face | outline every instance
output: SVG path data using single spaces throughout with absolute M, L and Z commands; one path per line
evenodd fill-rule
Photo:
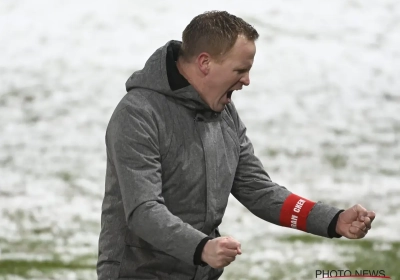
M 218 60 L 208 57 L 203 62 L 204 77 L 202 80 L 202 90 L 200 94 L 202 98 L 210 107 L 214 111 L 219 112 L 223 111 L 226 105 L 230 103 L 234 91 L 242 89 L 243 85 L 247 87 L 250 83 L 249 73 L 253 63 L 256 50 L 255 43 L 246 39 L 244 36 L 239 36 L 231 50 Z

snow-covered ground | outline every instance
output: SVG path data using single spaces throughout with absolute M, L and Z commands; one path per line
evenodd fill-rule
M 400 240 L 400 212 L 398 208 L 400 192 L 400 4 L 397 0 L 277 1 L 127 1 L 32 1 L 2 0 L 0 7 L 0 259 L 59 259 L 67 261 L 96 254 L 101 202 L 104 190 L 105 157 L 104 132 L 111 113 L 125 92 L 124 83 L 132 72 L 140 68 L 155 49 L 172 39 L 180 39 L 182 30 L 194 16 L 208 10 L 226 10 L 243 18 L 255 26 L 260 34 L 255 62 L 251 74 L 251 86 L 232 96 L 255 147 L 272 179 L 300 195 L 344 207 L 359 203 L 378 213 L 375 225 L 368 238 L 389 241 Z M 275 242 L 277 237 L 298 232 L 265 223 L 252 215 L 235 200 L 231 199 L 221 230 L 243 242 L 244 252 L 256 237 L 258 244 L 245 257 L 253 263 L 284 260 L 292 257 L 291 252 L 300 252 L 307 261 L 334 259 L 340 252 L 315 254 L 316 249 L 291 246 L 284 250 Z M 254 266 L 248 269 L 252 275 L 260 275 L 260 267 Z

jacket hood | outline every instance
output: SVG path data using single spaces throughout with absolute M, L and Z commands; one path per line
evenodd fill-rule
M 167 96 L 172 97 L 179 103 L 186 107 L 194 110 L 211 111 L 210 107 L 202 100 L 198 92 L 190 85 L 186 87 L 172 91 L 168 81 L 166 60 L 168 47 L 172 44 L 182 45 L 180 41 L 172 40 L 155 51 L 146 62 L 143 69 L 135 72 L 130 76 L 126 83 L 126 88 L 127 92 L 136 88 L 140 88 L 154 91 Z

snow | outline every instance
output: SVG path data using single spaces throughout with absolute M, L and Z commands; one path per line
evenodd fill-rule
M 89 253 L 96 255 L 101 203 L 104 190 L 105 159 L 104 132 L 111 113 L 125 92 L 124 83 L 132 72 L 142 67 L 148 56 L 171 39 L 179 39 L 186 24 L 196 15 L 207 10 L 226 10 L 244 18 L 255 26 L 260 33 L 254 67 L 251 72 L 251 86 L 232 96 L 256 150 L 273 180 L 300 195 L 346 208 L 358 203 L 377 212 L 376 223 L 367 238 L 373 240 L 398 241 L 400 229 L 398 203 L 400 196 L 400 81 L 397 77 L 400 69 L 400 5 L 394 0 L 372 1 L 343 0 L 327 2 L 314 0 L 296 1 L 175 1 L 171 3 L 163 1 L 6 1 L 0 1 L 0 143 L 0 249 L 0 259 L 12 258 L 13 254 L 26 259 L 35 258 L 35 252 L 4 252 L 8 242 L 41 240 L 46 243 L 52 238 L 58 252 L 68 259 Z M 249 246 L 255 236 L 266 235 L 258 251 L 248 252 L 250 261 L 271 259 L 285 261 L 288 257 L 273 246 L 275 238 L 295 232 L 262 222 L 231 198 L 221 229 L 243 242 L 243 247 Z M 311 260 L 326 259 L 299 245 L 299 249 L 281 243 L 290 252 L 302 252 Z M 37 253 L 38 258 L 52 257 L 53 251 Z M 324 244 L 315 244 L 320 252 L 332 252 L 331 248 L 323 249 Z M 255 266 L 251 273 L 256 275 L 260 273 Z M 340 252 L 325 257 L 337 258 Z M 35 230 L 44 229 L 43 233 L 35 234 Z

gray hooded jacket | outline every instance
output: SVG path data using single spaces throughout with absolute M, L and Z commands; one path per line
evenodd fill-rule
M 196 247 L 203 238 L 219 236 L 218 230 L 231 194 L 255 215 L 271 223 L 278 224 L 283 201 L 291 194 L 287 189 L 271 181 L 260 161 L 253 153 L 253 148 L 233 103 L 227 105 L 223 112 L 215 113 L 205 104 L 191 85 L 172 92 L 168 82 L 166 60 L 168 45 L 180 43 L 173 40 L 157 50 L 148 60 L 143 69 L 134 73 L 127 82 L 127 92 L 113 113 L 106 132 L 107 164 L 105 194 L 103 202 L 97 271 L 99 280 L 122 279 L 193 279 L 198 280 L 217 279 L 223 269 L 214 269 L 208 266 L 197 266 L 192 263 Z M 328 225 L 339 209 L 317 202 L 307 218 L 307 232 L 326 237 Z

